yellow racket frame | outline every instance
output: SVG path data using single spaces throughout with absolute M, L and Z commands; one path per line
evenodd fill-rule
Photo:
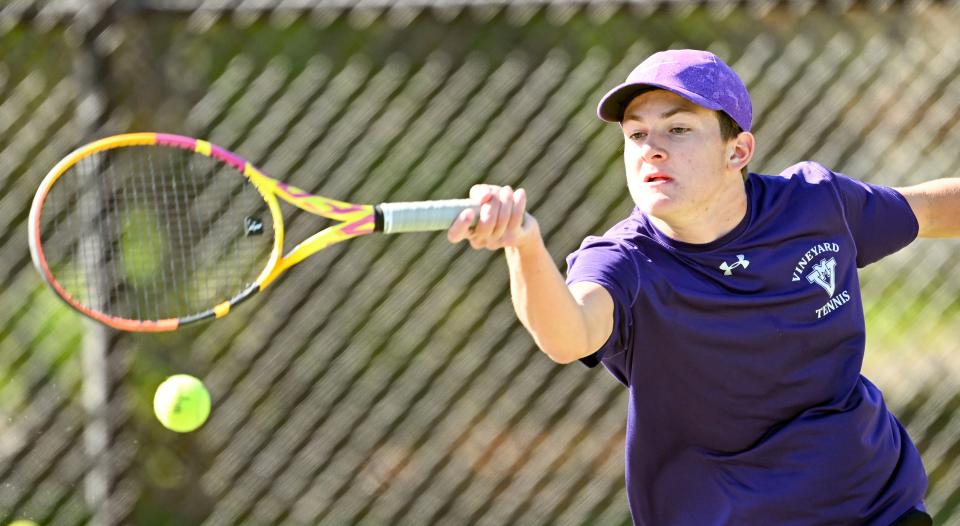
M 375 232 L 375 205 L 355 204 L 336 200 L 313 194 L 266 176 L 257 168 L 236 154 L 209 142 L 180 135 L 156 133 L 130 133 L 103 138 L 74 150 L 49 171 L 35 195 L 29 218 L 29 243 L 34 262 L 44 279 L 65 302 L 82 313 L 107 325 L 120 330 L 146 332 L 171 331 L 184 324 L 212 317 L 218 318 L 227 314 L 233 306 L 265 288 L 287 269 L 313 254 L 333 244 L 355 237 Z M 226 299 L 206 311 L 182 317 L 157 320 L 133 320 L 110 315 L 91 308 L 70 295 L 52 274 L 42 249 L 40 221 L 42 206 L 50 190 L 60 177 L 81 160 L 103 151 L 132 146 L 152 146 L 181 148 L 219 160 L 240 172 L 254 185 L 268 206 L 273 221 L 274 241 L 268 263 L 252 284 L 232 298 Z M 283 255 L 284 227 L 278 197 L 305 211 L 341 222 L 312 235 Z

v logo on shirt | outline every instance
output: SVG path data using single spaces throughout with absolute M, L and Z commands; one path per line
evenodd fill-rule
M 809 283 L 815 283 L 821 286 L 827 293 L 829 297 L 833 297 L 835 289 L 836 272 L 835 274 L 836 262 L 834 257 L 828 259 L 824 258 L 818 263 L 813 266 L 811 272 L 806 277 Z

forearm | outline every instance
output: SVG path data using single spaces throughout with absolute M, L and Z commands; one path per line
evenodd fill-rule
M 960 178 L 942 178 L 907 187 L 897 189 L 907 200 L 914 212 L 920 225 L 919 237 L 960 237 Z
M 510 247 L 504 248 L 509 269 L 513 305 L 519 319 L 532 336 L 539 348 L 557 363 L 568 363 L 593 353 L 606 337 L 596 333 L 610 330 L 592 320 L 587 306 L 574 297 L 539 236 L 535 241 L 522 248 Z
M 480 206 L 479 211 L 468 209 L 461 213 L 448 230 L 448 239 L 455 243 L 466 239 L 474 249 L 504 250 L 509 268 L 513 306 L 521 322 L 531 334 L 537 344 L 550 358 L 559 363 L 568 363 L 592 353 L 604 343 L 612 331 L 613 321 L 613 299 L 603 286 L 591 283 L 579 283 L 568 288 L 559 270 L 545 247 L 536 219 L 525 212 L 526 194 L 521 188 L 515 192 L 509 187 L 499 187 L 488 185 L 474 185 L 469 194 Z

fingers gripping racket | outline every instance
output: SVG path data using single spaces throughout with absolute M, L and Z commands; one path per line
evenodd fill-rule
M 169 331 L 190 323 L 226 315 L 232 307 L 267 287 L 283 272 L 313 254 L 336 243 L 373 232 L 390 233 L 446 230 L 461 211 L 474 205 L 467 199 L 406 203 L 354 204 L 315 195 L 271 178 L 234 153 L 205 141 L 171 134 L 139 133 L 108 137 L 78 148 L 58 163 L 46 176 L 35 196 L 29 218 L 29 242 L 33 261 L 43 278 L 64 301 L 78 311 L 113 328 L 129 331 Z M 301 209 L 340 222 L 310 236 L 284 254 L 284 228 L 279 199 Z

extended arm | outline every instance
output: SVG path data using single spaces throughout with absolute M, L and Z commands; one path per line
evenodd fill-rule
M 960 178 L 943 178 L 897 189 L 907 200 L 916 216 L 919 223 L 919 237 L 960 237 Z
M 600 285 L 585 282 L 577 283 L 568 288 L 556 266 L 538 236 L 536 244 L 520 248 L 504 247 L 509 268 L 513 304 L 518 317 L 533 337 L 538 346 L 552 359 L 559 363 L 568 363 L 593 353 L 606 341 L 612 331 L 613 319 L 613 302 L 609 293 Z
M 606 341 L 612 331 L 613 319 L 613 302 L 611 296 L 602 286 L 590 283 L 578 283 L 568 288 L 545 246 L 535 219 L 525 212 L 525 194 L 522 189 L 515 192 L 508 187 L 494 187 L 479 184 L 471 190 L 471 198 L 481 203 L 480 216 L 472 230 L 470 226 L 475 220 L 473 210 L 465 211 L 449 230 L 448 238 L 452 243 L 467 239 L 475 249 L 504 249 L 509 269 L 513 304 L 519 320 L 528 330 L 541 350 L 557 363 L 568 363 L 593 353 Z

